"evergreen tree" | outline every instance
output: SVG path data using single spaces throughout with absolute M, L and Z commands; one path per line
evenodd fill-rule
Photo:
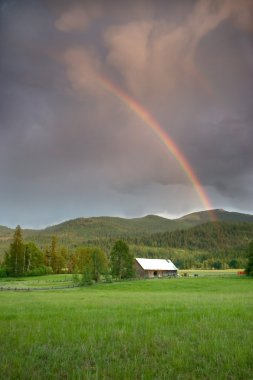
M 44 264 L 44 256 L 42 252 L 35 243 L 31 242 L 24 244 L 22 236 L 22 231 L 20 227 L 21 226 L 17 226 L 14 233 L 13 240 L 8 251 L 5 255 L 4 266 L 7 275 L 16 276 L 40 274 L 44 274 L 48 271 Z
M 49 249 L 50 255 L 50 264 L 52 268 L 54 273 L 55 273 L 56 268 L 57 264 L 57 238 L 56 236 L 52 236 L 50 250 Z
M 121 240 L 119 240 L 115 242 L 115 243 L 110 254 L 111 271 L 112 275 L 121 279 L 124 278 L 130 278 L 134 276 L 134 258 L 132 254 L 130 253 L 129 248 L 127 244 Z
M 248 253 L 248 261 L 246 269 L 246 274 L 250 276 L 253 276 L 253 241 L 249 244 Z
M 49 246 L 47 244 L 44 249 L 44 262 L 47 267 L 51 267 L 51 251 Z
M 22 233 L 21 227 L 18 225 L 15 230 L 13 238 L 13 241 L 10 246 L 9 252 L 6 253 L 5 260 L 5 266 L 6 264 L 8 274 L 14 276 L 20 276 L 24 274 L 25 272 L 25 247 L 23 242 Z

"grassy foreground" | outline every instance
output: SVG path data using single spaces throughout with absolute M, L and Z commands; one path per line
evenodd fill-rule
M 136 281 L 98 285 L 87 288 L 25 292 L 0 291 L 0 379 L 7 379 L 162 379 L 253 379 L 253 280 L 245 278 L 192 277 L 186 278 Z

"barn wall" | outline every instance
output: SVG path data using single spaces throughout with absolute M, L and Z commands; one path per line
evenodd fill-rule
M 158 278 L 171 276 L 175 276 L 177 273 L 177 271 L 161 270 L 144 270 L 136 260 L 135 262 L 135 269 L 137 277 L 146 278 L 151 278 L 158 277 Z M 154 276 L 154 272 L 157 272 L 157 276 Z
M 144 278 L 148 277 L 147 273 L 146 272 L 140 265 L 136 260 L 135 262 L 135 269 L 137 277 L 141 277 Z
M 171 276 L 175 276 L 177 273 L 177 271 L 161 270 L 155 271 L 157 272 L 157 276 L 154 275 L 154 270 L 150 271 L 147 271 L 147 277 L 152 278 L 157 277 L 159 278 Z

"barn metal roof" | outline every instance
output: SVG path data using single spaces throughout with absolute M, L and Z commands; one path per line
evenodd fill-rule
M 172 260 L 158 259 L 152 259 L 140 258 L 136 258 L 136 260 L 144 270 L 177 270 L 176 266 L 170 261 Z

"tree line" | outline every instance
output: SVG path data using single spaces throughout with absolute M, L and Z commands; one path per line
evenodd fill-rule
M 252 238 L 253 232 L 253 223 L 241 223 L 219 222 L 211 222 L 188 229 L 162 233 L 158 233 L 131 239 L 137 244 L 141 244 L 152 247 L 165 247 L 184 248 L 198 250 L 205 250 L 216 253 L 228 251 L 232 249 L 239 252 L 247 249 L 248 245 Z
M 134 257 L 161 258 L 172 260 L 179 269 L 189 269 L 193 268 L 210 269 L 246 268 L 248 274 L 252 274 L 252 270 L 248 269 L 249 263 L 249 243 L 252 236 L 252 226 L 248 223 L 242 223 L 238 226 L 223 223 L 222 225 L 210 223 L 206 225 L 195 227 L 189 230 L 171 232 L 138 238 L 138 245 L 135 239 L 125 241 L 121 240 L 90 241 L 84 246 L 80 246 L 70 250 L 63 245 L 60 245 L 56 236 L 52 236 L 50 244 L 46 245 L 41 249 L 33 242 L 23 242 L 21 227 L 17 226 L 14 233 L 13 240 L 5 254 L 5 258 L 0 268 L 0 276 L 22 276 L 65 273 L 82 274 L 84 282 L 99 281 L 101 276 L 113 276 L 119 278 L 127 278 L 134 277 Z M 229 243 L 230 238 L 234 246 Z
M 247 261 L 247 253 L 249 244 L 253 236 L 253 223 L 212 222 L 201 225 L 185 230 L 179 230 L 171 232 L 158 233 L 147 236 L 141 236 L 138 238 L 132 238 L 132 242 L 138 251 L 146 251 L 148 255 L 155 255 L 157 251 L 160 257 L 162 254 L 166 255 L 180 268 L 196 268 L 211 269 L 244 268 Z
M 34 275 L 67 273 L 82 274 L 84 281 L 99 281 L 101 275 L 111 275 L 120 279 L 134 277 L 134 255 L 130 252 L 128 244 L 121 240 L 116 241 L 113 245 L 109 255 L 108 255 L 99 247 L 87 247 L 85 246 L 77 247 L 75 251 L 70 251 L 64 246 L 58 245 L 57 236 L 52 236 L 51 245 L 45 246 L 44 250 L 40 249 L 34 242 L 24 242 L 22 235 L 21 227 L 17 226 L 14 233 L 13 240 L 5 254 L 4 260 L 1 266 L 0 271 L 0 276 L 11 276 L 16 277 Z
M 164 232 L 145 235 L 141 234 L 138 237 L 134 236 L 120 236 L 119 238 L 125 241 L 129 246 L 131 251 L 135 257 L 163 258 L 172 260 L 179 269 L 201 268 L 204 269 L 228 269 L 245 268 L 247 261 L 247 252 L 249 243 L 252 239 L 253 235 L 253 223 L 213 222 L 197 226 L 189 229 Z M 99 246 L 109 254 L 111 247 L 116 240 L 112 238 L 98 238 L 94 239 L 86 240 L 86 244 Z

